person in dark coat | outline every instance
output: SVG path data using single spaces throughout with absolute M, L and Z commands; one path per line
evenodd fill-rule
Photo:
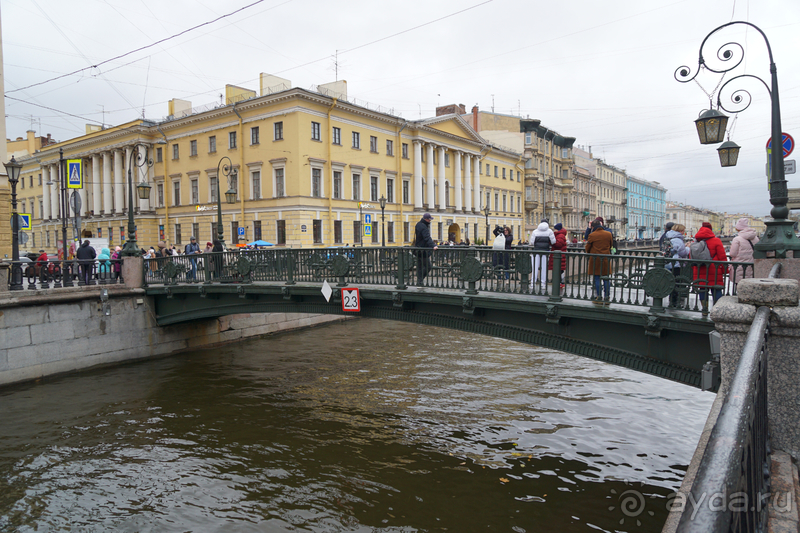
M 672 230 L 674 226 L 674 222 L 667 222 L 665 225 L 665 229 L 664 233 L 660 236 L 659 241 L 659 250 L 661 251 L 665 251 L 665 240 L 667 237 L 667 233 Z
M 187 273 L 187 282 L 190 278 L 192 280 L 196 280 L 197 266 L 197 260 L 196 255 L 201 253 L 199 245 L 196 240 L 196 236 L 190 236 L 190 243 L 186 245 L 184 253 L 188 256 L 190 256 L 190 269 Z
M 85 240 L 80 246 L 75 254 L 79 262 L 81 279 L 84 284 L 89 284 L 91 280 L 94 262 L 97 255 L 95 249 L 90 246 L 89 240 Z
M 613 241 L 613 235 L 608 231 L 604 229 L 600 220 L 595 220 L 592 224 L 592 231 L 589 235 L 585 247 L 586 254 L 599 254 L 610 255 Z M 587 270 L 587 274 L 592 275 L 594 283 L 595 297 L 597 301 L 601 301 L 601 276 L 608 276 L 610 273 L 610 263 L 609 259 L 597 257 L 590 257 L 588 261 Z M 604 279 L 603 284 L 605 299 L 608 300 L 610 296 L 610 280 Z
M 565 286 L 563 282 L 564 278 L 564 273 L 566 269 L 567 256 L 565 254 L 567 251 L 568 246 L 567 239 L 567 231 L 560 222 L 554 226 L 554 234 L 556 241 L 551 246 L 551 251 L 558 251 L 562 252 L 561 261 L 561 278 L 562 282 L 560 286 L 562 290 Z M 553 255 L 550 255 L 548 265 L 548 270 L 553 270 Z
M 699 264 L 693 265 L 693 278 L 695 286 L 700 287 L 699 300 L 705 303 L 710 288 L 715 303 L 722 297 L 726 267 L 721 265 Z M 705 241 L 713 261 L 727 261 L 727 254 L 721 241 L 713 232 L 710 222 L 703 222 L 701 227 L 694 237 L 696 242 Z
M 414 247 L 419 248 L 429 248 L 434 250 L 438 249 L 430 234 L 430 224 L 432 220 L 430 213 L 425 213 L 422 218 L 415 226 L 415 234 Z M 416 252 L 417 258 L 417 285 L 422 286 L 424 280 L 428 273 L 432 267 L 430 256 L 430 252 L 426 250 L 420 250 Z
M 222 275 L 223 269 L 223 257 L 221 252 L 224 252 L 224 248 L 221 242 L 215 239 L 213 242 L 213 246 L 211 252 L 215 254 L 211 259 L 211 263 L 212 277 L 218 278 Z

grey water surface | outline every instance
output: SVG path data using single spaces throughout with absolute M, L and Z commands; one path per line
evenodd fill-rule
M 714 396 L 673 382 L 572 355 L 499 339 L 412 324 L 361 319 L 171 357 L 102 369 L 0 390 L 0 531 L 261 532 L 420 532 L 659 531 L 666 517 L 669 495 L 679 487 Z

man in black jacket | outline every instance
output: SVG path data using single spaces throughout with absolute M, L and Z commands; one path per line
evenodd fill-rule
M 184 252 L 186 256 L 190 256 L 190 266 L 189 264 L 190 269 L 187 272 L 187 281 L 191 280 L 194 281 L 196 280 L 197 266 L 197 259 L 196 255 L 200 253 L 200 249 L 199 245 L 196 241 L 195 236 L 190 236 L 190 243 L 186 245 Z
M 433 240 L 430 233 L 430 224 L 432 217 L 429 213 L 425 213 L 422 218 L 415 226 L 415 236 L 414 247 L 419 248 L 430 248 L 434 250 L 438 249 Z M 430 252 L 420 249 L 417 253 L 417 285 L 422 286 L 424 279 L 432 267 L 430 256 Z
M 97 254 L 94 248 L 90 246 L 89 240 L 85 240 L 78 249 L 76 253 L 76 258 L 79 260 L 81 280 L 84 285 L 92 284 L 92 273 L 95 259 Z

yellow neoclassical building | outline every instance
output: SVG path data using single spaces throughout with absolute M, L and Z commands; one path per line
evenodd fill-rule
M 426 210 L 432 214 L 431 236 L 439 242 L 454 233 L 456 240 L 485 240 L 487 220 L 484 208 L 489 205 L 488 225 L 509 225 L 517 239 L 523 224 L 524 188 L 520 154 L 486 141 L 457 113 L 413 121 L 348 102 L 344 81 L 311 91 L 299 88 L 253 91 L 231 86 L 226 87 L 228 104 L 196 109 L 183 100 L 171 101 L 170 116 L 160 122 L 137 120 L 44 147 L 22 159 L 24 187 L 18 187 L 20 211 L 32 214 L 33 225 L 24 251 L 43 249 L 55 253 L 61 234 L 59 174 L 60 160 L 81 160 L 83 169 L 83 188 L 75 189 L 80 199 L 81 235 L 108 239 L 111 245 L 122 245 L 126 239 L 129 169 L 135 185 L 143 181 L 151 186 L 150 200 L 135 199 L 137 238 L 140 247 L 154 246 L 160 240 L 181 248 L 195 235 L 202 247 L 215 237 L 217 184 L 222 195 L 223 229 L 226 245 L 262 240 L 291 247 L 320 247 L 342 245 L 379 245 L 384 234 L 387 245 L 409 245 L 414 237 L 414 227 Z M 137 156 L 146 149 L 153 165 L 136 166 Z M 385 225 L 381 228 L 380 197 L 386 198 Z M 227 203 L 224 193 L 231 188 L 237 193 L 234 204 Z M 364 223 L 371 217 L 371 236 L 364 238 Z M 233 170 L 228 177 L 223 174 L 227 164 Z M 74 214 L 69 210 L 70 229 Z

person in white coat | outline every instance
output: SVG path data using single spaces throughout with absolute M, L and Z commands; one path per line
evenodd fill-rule
M 760 242 L 756 230 L 749 226 L 749 219 L 745 218 L 740 218 L 735 225 L 735 229 L 738 233 L 731 242 L 730 251 L 730 260 L 733 262 L 742 262 L 749 263 L 753 262 L 754 245 Z M 742 265 L 733 265 L 729 266 L 731 279 L 736 284 L 742 279 L 747 277 L 752 278 L 754 275 L 752 266 L 745 270 Z
M 542 221 L 536 229 L 532 231 L 529 239 L 529 243 L 533 248 L 535 253 L 531 255 L 532 269 L 529 291 L 533 293 L 536 282 L 540 282 L 542 294 L 546 292 L 547 275 L 548 255 L 546 252 L 549 252 L 552 246 L 556 241 L 555 235 L 546 221 Z

